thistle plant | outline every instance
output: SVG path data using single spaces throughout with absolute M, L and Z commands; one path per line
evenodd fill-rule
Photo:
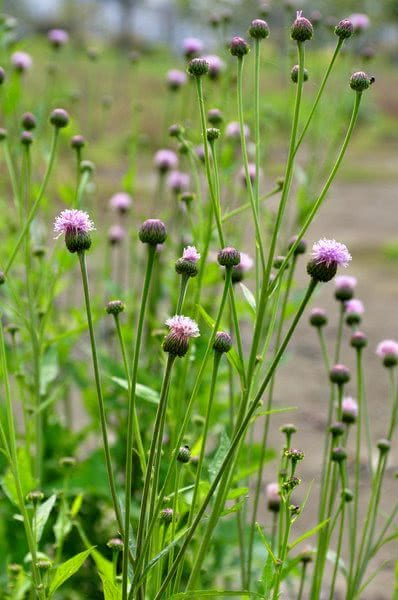
M 53 78 L 35 104 L 28 83 L 37 61 L 22 50 L 11 50 L 4 21 L 0 28 L 3 122 L 0 137 L 5 176 L 1 185 L 4 212 L 1 287 L 0 365 L 2 394 L 0 409 L 2 551 L 7 560 L 0 563 L 0 590 L 4 598 L 116 598 L 123 600 L 220 597 L 297 598 L 361 598 L 376 575 L 374 564 L 396 538 L 397 504 L 385 507 L 384 494 L 393 466 L 392 450 L 398 422 L 397 380 L 398 342 L 388 338 L 375 347 L 373 373 L 378 373 L 390 405 L 379 418 L 383 436 L 378 440 L 370 417 L 367 366 L 375 343 L 366 333 L 370 308 L 360 295 L 363 278 L 353 276 L 358 252 L 326 234 L 317 241 L 313 226 L 348 155 L 362 104 L 375 78 L 362 70 L 346 76 L 351 38 L 361 26 L 343 18 L 329 35 L 335 44 L 327 64 L 312 42 L 318 37 L 316 25 L 299 10 L 289 27 L 293 62 L 282 61 L 283 102 L 273 105 L 272 77 L 266 76 L 275 58 L 275 44 L 265 8 L 247 24 L 247 37 L 234 35 L 225 43 L 232 20 L 228 12 L 211 17 L 215 50 L 193 36 L 180 43 L 181 63 L 140 57 L 149 70 L 134 68 L 134 95 L 159 60 L 161 93 L 149 95 L 139 110 L 125 102 L 124 129 L 119 135 L 110 97 L 110 78 L 98 78 L 100 55 L 90 48 L 85 68 L 98 88 L 86 90 L 81 104 L 73 97 L 74 72 Z M 289 363 L 298 383 L 287 401 L 279 402 L 279 383 L 307 321 L 320 352 L 311 358 L 311 374 L 321 365 L 326 402 L 318 422 L 323 442 L 313 483 L 306 476 L 314 471 L 309 441 L 295 421 L 308 412 L 298 360 Z M 67 61 L 74 33 L 53 28 L 46 39 L 56 60 Z M 322 143 L 321 114 L 337 103 L 339 118 L 329 117 L 330 144 Z M 279 116 L 277 141 L 269 128 L 274 110 Z M 63 108 L 48 109 L 54 97 L 64 100 Z M 329 79 L 344 83 L 336 94 Z M 316 59 L 323 68 L 321 75 L 311 68 Z M 326 296 L 335 310 L 321 307 Z M 287 420 L 278 432 L 278 415 Z M 274 162 L 275 148 L 284 161 Z M 62 131 L 72 128 L 67 143 Z M 125 139 L 125 122 L 132 124 Z

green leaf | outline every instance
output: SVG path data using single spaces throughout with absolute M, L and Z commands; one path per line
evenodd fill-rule
M 56 347 L 52 346 L 47 348 L 41 360 L 40 373 L 40 393 L 43 397 L 47 394 L 48 386 L 55 380 L 58 375 L 59 371 L 58 358 Z
M 257 417 L 270 415 L 287 412 L 297 410 L 298 407 L 292 406 L 290 407 L 286 407 L 278 409 L 274 409 L 256 412 L 253 418 L 254 419 L 258 418 Z
M 82 504 L 83 498 L 83 494 L 78 494 L 80 495 L 77 495 L 72 504 L 72 506 L 70 512 L 71 517 L 74 518 L 77 516 L 80 510 Z
M 43 534 L 44 529 L 55 503 L 56 499 L 56 494 L 50 496 L 46 501 L 39 505 L 36 514 L 36 540 L 38 544 Z
M 237 502 L 230 507 L 226 509 L 221 512 L 221 517 L 234 513 L 239 512 L 247 500 L 244 498 Z
M 120 586 L 118 586 L 110 579 L 102 573 L 99 573 L 101 579 L 103 584 L 104 600 L 121 600 L 122 596 Z
M 264 598 L 268 598 L 272 588 L 273 583 L 274 571 L 274 563 L 271 556 L 269 552 L 268 552 L 266 561 L 263 568 L 261 578 L 261 582 L 263 589 Z
M 92 552 L 93 548 L 91 548 L 78 554 L 69 560 L 60 565 L 56 570 L 51 582 L 49 589 L 50 598 L 54 594 L 57 589 L 78 571 L 84 562 Z
M 31 470 L 31 462 L 30 457 L 27 453 L 25 447 L 18 448 L 18 458 L 19 474 L 23 497 L 25 498 L 28 493 L 36 488 L 36 483 Z M 1 483 L 3 490 L 10 500 L 17 506 L 19 506 L 18 497 L 16 489 L 14 476 L 10 468 L 8 468 L 5 473 Z
M 178 593 L 172 595 L 171 600 L 194 600 L 209 597 L 229 597 L 252 598 L 259 598 L 263 599 L 263 595 L 261 595 L 255 592 L 243 591 L 212 590 L 198 590 L 194 591 L 190 591 Z
M 326 525 L 330 520 L 329 518 L 321 522 L 314 527 L 303 534 L 298 538 L 291 544 L 289 546 L 289 550 L 291 550 L 303 541 L 307 539 L 316 533 Z
M 254 315 L 256 315 L 256 301 L 254 296 L 250 289 L 242 283 L 239 284 L 242 290 L 244 296 L 246 300 Z
M 152 404 L 159 404 L 159 393 L 156 391 L 142 384 L 138 383 L 136 385 L 136 397 L 144 401 L 148 402 Z M 111 379 L 112 381 L 124 389 L 128 391 L 128 384 L 127 380 L 118 377 L 112 376 Z
M 256 527 L 259 534 L 268 552 L 268 553 L 271 557 L 274 564 L 277 564 L 277 559 L 273 553 L 271 546 L 268 541 L 263 532 L 259 524 L 260 523 L 256 523 Z
M 247 495 L 249 491 L 249 487 L 241 487 L 239 488 L 231 489 L 228 494 L 227 499 L 228 500 L 236 499 L 237 498 L 244 495 Z
M 214 480 L 218 472 L 229 449 L 230 445 L 230 441 L 228 435 L 224 429 L 221 433 L 219 443 L 215 454 L 209 464 L 208 469 L 211 484 Z

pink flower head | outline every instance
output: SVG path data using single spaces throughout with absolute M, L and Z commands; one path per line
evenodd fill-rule
M 182 257 L 183 259 L 193 263 L 197 263 L 200 258 L 200 253 L 198 253 L 196 248 L 193 246 L 186 246 L 188 247 L 184 248 Z
M 279 484 L 274 482 L 275 483 L 269 483 L 266 487 L 266 497 L 267 505 L 269 510 L 277 512 L 279 510 L 281 502 L 280 492 L 279 488 Z
M 58 48 L 67 44 L 69 40 L 69 35 L 65 30 L 59 29 L 53 29 L 48 32 L 48 38 L 50 42 L 54 47 L 54 48 Z
M 132 198 L 128 193 L 124 192 L 118 192 L 112 196 L 109 202 L 112 209 L 121 213 L 126 213 L 131 208 L 132 202 Z
M 185 84 L 187 80 L 187 76 L 185 72 L 175 69 L 173 69 L 168 71 L 166 79 L 168 85 L 171 90 L 177 90 Z
M 398 343 L 394 340 L 388 339 L 380 342 L 376 349 L 376 355 L 383 359 L 387 356 L 396 357 L 394 358 L 398 359 Z
M 57 238 L 64 234 L 72 234 L 87 233 L 95 229 L 94 223 L 91 220 L 87 212 L 75 209 L 66 209 L 61 212 L 59 216 L 55 219 L 54 226 L 54 231 Z
M 205 162 L 205 152 L 204 145 L 202 144 L 199 145 L 194 148 L 196 149 L 194 149 L 197 156 L 202 162 Z
M 343 275 L 341 276 L 337 276 L 335 279 L 335 286 L 337 290 L 344 289 L 351 290 L 349 291 L 354 291 L 355 288 L 357 284 L 357 280 L 355 277 Z
M 239 140 L 240 138 L 240 127 L 238 122 L 232 121 L 226 127 L 225 134 L 227 138 L 234 140 Z M 245 138 L 249 138 L 250 132 L 249 127 L 246 125 L 244 125 L 244 134 Z
M 190 181 L 190 178 L 188 174 L 176 170 L 170 172 L 167 181 L 168 186 L 174 193 L 178 194 L 188 189 Z
M 178 158 L 176 154 L 172 150 L 166 149 L 162 149 L 157 151 L 154 158 L 154 163 L 161 173 L 165 173 L 169 171 L 178 167 Z
M 368 16 L 366 14 L 362 13 L 353 13 L 353 14 L 348 17 L 348 18 L 351 22 L 355 33 L 360 33 L 366 30 L 370 27 L 370 20 Z
M 324 238 L 313 244 L 312 255 L 313 261 L 317 264 L 322 264 L 328 267 L 333 266 L 340 266 L 347 267 L 352 258 L 346 246 L 345 245 L 334 240 Z
M 22 73 L 30 69 L 33 63 L 31 56 L 27 53 L 22 51 L 17 51 L 12 54 L 11 59 L 12 64 L 16 70 Z
M 240 263 L 232 268 L 232 281 L 237 284 L 243 280 L 245 275 L 253 266 L 254 262 L 252 258 L 247 254 L 243 252 L 240 252 Z
M 256 168 L 255 164 L 251 163 L 248 164 L 249 177 L 252 184 L 253 184 L 256 176 Z M 240 177 L 244 185 L 246 185 L 246 176 L 244 167 L 242 167 L 240 171 Z
M 200 334 L 198 326 L 196 322 L 190 318 L 180 315 L 176 315 L 166 320 L 166 324 L 169 328 L 171 333 L 185 341 L 187 341 L 191 338 L 199 337 Z
M 110 243 L 115 245 L 121 242 L 125 237 L 126 233 L 123 227 L 117 224 L 116 224 L 112 226 L 111 226 L 108 233 L 108 238 Z
M 194 57 L 199 55 L 203 50 L 203 45 L 202 41 L 197 38 L 192 37 L 188 37 L 183 40 L 183 48 L 185 57 L 190 59 Z
M 351 397 L 344 397 L 342 401 L 342 409 L 343 421 L 348 419 L 350 418 L 355 421 L 358 415 L 358 405 L 356 400 Z
M 224 63 L 221 59 L 221 58 L 215 55 L 211 55 L 204 57 L 206 61 L 207 61 L 209 65 L 209 69 L 208 73 L 210 78 L 213 79 L 217 79 L 223 70 L 224 68 Z
M 365 311 L 364 306 L 361 300 L 354 298 L 345 302 L 344 305 L 345 313 L 348 314 L 353 314 L 360 315 L 364 314 Z

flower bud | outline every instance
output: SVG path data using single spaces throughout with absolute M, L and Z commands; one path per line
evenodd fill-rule
M 208 128 L 206 131 L 207 140 L 210 142 L 212 142 L 218 139 L 220 135 L 220 130 L 216 128 Z
M 346 488 L 342 490 L 341 494 L 341 498 L 347 503 L 351 502 L 353 500 L 354 496 L 353 492 L 350 489 Z
M 301 239 L 298 243 L 294 251 L 294 256 L 299 256 L 297 255 L 304 254 L 307 250 L 307 244 L 305 240 Z M 296 242 L 298 236 L 293 236 L 290 240 L 288 246 L 289 251 Z
M 0 128 L 0 141 L 2 141 L 6 139 L 8 134 L 7 130 L 3 128 Z
M 176 261 L 175 265 L 175 269 L 178 274 L 185 275 L 189 277 L 194 277 L 198 274 L 199 270 L 198 266 L 196 263 L 181 257 Z
M 22 115 L 21 123 L 23 128 L 28 131 L 35 129 L 37 124 L 36 118 L 32 113 L 28 112 Z
M 5 71 L 1 66 L 0 68 L 0 85 L 4 83 L 5 77 Z
M 342 422 L 348 424 L 352 424 L 356 422 L 358 415 L 358 404 L 353 398 L 349 397 L 345 397 L 342 401 Z
M 196 195 L 194 194 L 196 193 L 184 191 L 186 192 L 182 192 L 179 196 L 179 200 L 184 203 L 188 206 L 196 199 Z
M 279 270 L 282 266 L 286 257 L 281 255 L 274 257 L 273 264 L 273 266 L 274 268 Z M 284 268 L 285 268 L 289 265 L 286 264 Z
M 302 16 L 302 11 L 297 11 L 297 16 L 291 28 L 291 39 L 292 39 L 298 42 L 304 42 L 311 39 L 313 35 L 313 27 L 310 21 Z
M 208 120 L 211 125 L 216 126 L 220 125 L 222 123 L 224 119 L 222 113 L 219 109 L 215 108 L 214 109 L 210 109 L 207 116 Z
M 80 172 L 82 173 L 87 172 L 91 174 L 93 174 L 95 171 L 95 165 L 92 161 L 88 160 L 84 160 L 80 162 Z
M 191 456 L 191 452 L 189 446 L 185 445 L 185 446 L 180 447 L 177 455 L 177 461 L 183 463 L 188 463 L 190 460 Z
M 335 30 L 335 34 L 342 40 L 347 39 L 351 37 L 353 33 L 353 26 L 352 22 L 348 19 L 343 19 L 336 25 Z
M 391 446 L 391 442 L 387 439 L 381 438 L 383 439 L 379 439 L 377 443 L 377 446 L 380 451 L 380 453 L 386 453 L 390 450 Z
M 294 448 L 290 448 L 285 451 L 285 456 L 294 463 L 296 463 L 304 459 L 304 452 L 300 449 Z
M 241 58 L 247 54 L 250 50 L 249 44 L 242 38 L 238 36 L 234 36 L 229 45 L 230 52 L 232 56 L 237 56 L 235 57 Z
M 294 83 L 298 83 L 299 77 L 299 65 L 295 64 L 292 68 L 291 73 L 291 79 Z M 303 76 L 303 82 L 307 82 L 309 78 L 308 71 L 305 67 L 304 69 Z
M 69 116 L 67 112 L 63 109 L 58 108 L 58 109 L 53 110 L 50 116 L 50 123 L 55 127 L 58 129 L 63 128 L 67 126 L 69 122 Z
M 85 145 L 85 138 L 81 135 L 76 135 L 72 137 L 71 142 L 71 147 L 74 149 L 78 150 L 82 149 Z
M 20 137 L 21 144 L 27 147 L 29 147 L 33 142 L 33 137 L 31 132 L 29 131 L 23 131 Z
M 333 438 L 337 438 L 341 436 L 345 433 L 346 429 L 344 423 L 340 422 L 334 422 L 330 427 L 330 432 Z
M 251 38 L 256 39 L 266 39 L 269 35 L 269 27 L 266 21 L 260 19 L 256 19 L 251 22 L 249 29 L 249 34 Z
M 52 562 L 49 560 L 45 558 L 44 558 L 37 560 L 36 565 L 37 568 L 42 571 L 48 571 L 52 566 Z
M 232 247 L 226 247 L 219 251 L 217 259 L 220 265 L 226 267 L 230 267 L 237 266 L 240 262 L 241 257 L 239 251 Z
M 282 483 L 282 487 L 285 491 L 289 492 L 291 491 L 301 483 L 301 479 L 297 476 L 293 476 L 288 479 Z
M 300 561 L 303 565 L 312 562 L 313 558 L 312 557 L 312 552 L 311 548 L 305 548 L 300 555 Z
M 344 365 L 340 364 L 335 364 L 331 369 L 329 374 L 330 382 L 340 385 L 344 384 L 350 381 L 350 372 L 348 368 Z
M 350 341 L 350 345 L 356 349 L 361 349 L 367 346 L 368 340 L 367 341 L 367 336 L 363 332 L 357 331 L 356 330 L 351 337 Z
M 173 518 L 173 510 L 170 508 L 164 508 L 160 513 L 160 519 L 162 523 L 166 526 L 167 526 L 172 522 Z
M 26 497 L 27 501 L 32 503 L 35 506 L 42 502 L 44 498 L 44 495 L 42 491 L 38 490 L 34 490 L 34 491 L 29 492 Z
M 279 487 L 278 483 L 269 483 L 266 488 L 266 494 L 267 508 L 272 512 L 279 512 L 281 503 L 281 499 L 280 494 Z
M 350 79 L 350 88 L 357 92 L 362 92 L 370 87 L 371 84 L 374 83 L 374 78 L 369 76 L 363 71 L 360 71 L 353 74 Z
M 280 431 L 288 436 L 292 436 L 293 434 L 297 432 L 297 427 L 293 424 L 287 423 L 289 424 L 284 424 L 280 429 Z
M 327 325 L 328 321 L 327 315 L 325 310 L 321 308 L 315 308 L 311 310 L 309 321 L 311 325 L 315 327 L 320 328 L 326 325 Z
M 65 456 L 60 459 L 59 462 L 60 467 L 61 467 L 66 470 L 70 469 L 76 466 L 76 460 L 74 457 L 70 456 Z
M 331 460 L 334 462 L 338 463 L 342 463 L 347 458 L 347 454 L 346 450 L 342 447 L 336 447 L 332 449 L 331 454 Z
M 193 58 L 188 64 L 187 71 L 191 76 L 199 78 L 207 74 L 209 70 L 209 63 L 203 58 Z
M 125 309 L 125 305 L 122 301 L 118 300 L 114 300 L 108 302 L 105 309 L 108 314 L 117 315 L 124 311 Z
M 164 243 L 167 237 L 166 227 L 162 221 L 158 219 L 147 219 L 141 226 L 139 230 L 139 238 L 142 243 L 146 243 L 153 246 Z
M 174 137 L 178 138 L 182 136 L 185 132 L 184 127 L 178 124 L 174 124 L 170 126 L 168 131 L 170 136 L 170 137 Z
M 213 345 L 213 350 L 218 353 L 225 353 L 229 352 L 232 346 L 232 340 L 230 335 L 226 332 L 221 331 L 216 333 Z
M 117 553 L 123 551 L 124 546 L 123 542 L 120 538 L 116 537 L 108 540 L 107 544 L 106 544 L 113 552 Z

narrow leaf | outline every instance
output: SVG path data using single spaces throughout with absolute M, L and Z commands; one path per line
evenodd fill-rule
M 277 559 L 273 553 L 272 549 L 261 528 L 259 524 L 260 523 L 256 523 L 256 527 L 265 546 L 275 565 L 276 563 L 277 565 Z
M 242 290 L 244 296 L 254 315 L 256 315 L 256 301 L 254 296 L 250 289 L 242 283 L 240 283 L 240 286 Z
M 39 505 L 36 515 L 36 540 L 38 544 L 43 534 L 44 528 L 47 522 L 51 512 L 56 500 L 56 494 L 50 496 L 46 501 Z
M 60 565 L 56 570 L 53 578 L 50 585 L 49 590 L 50 598 L 56 590 L 72 576 L 78 571 L 84 562 L 92 552 L 92 548 L 89 549 L 78 554 L 69 560 Z

